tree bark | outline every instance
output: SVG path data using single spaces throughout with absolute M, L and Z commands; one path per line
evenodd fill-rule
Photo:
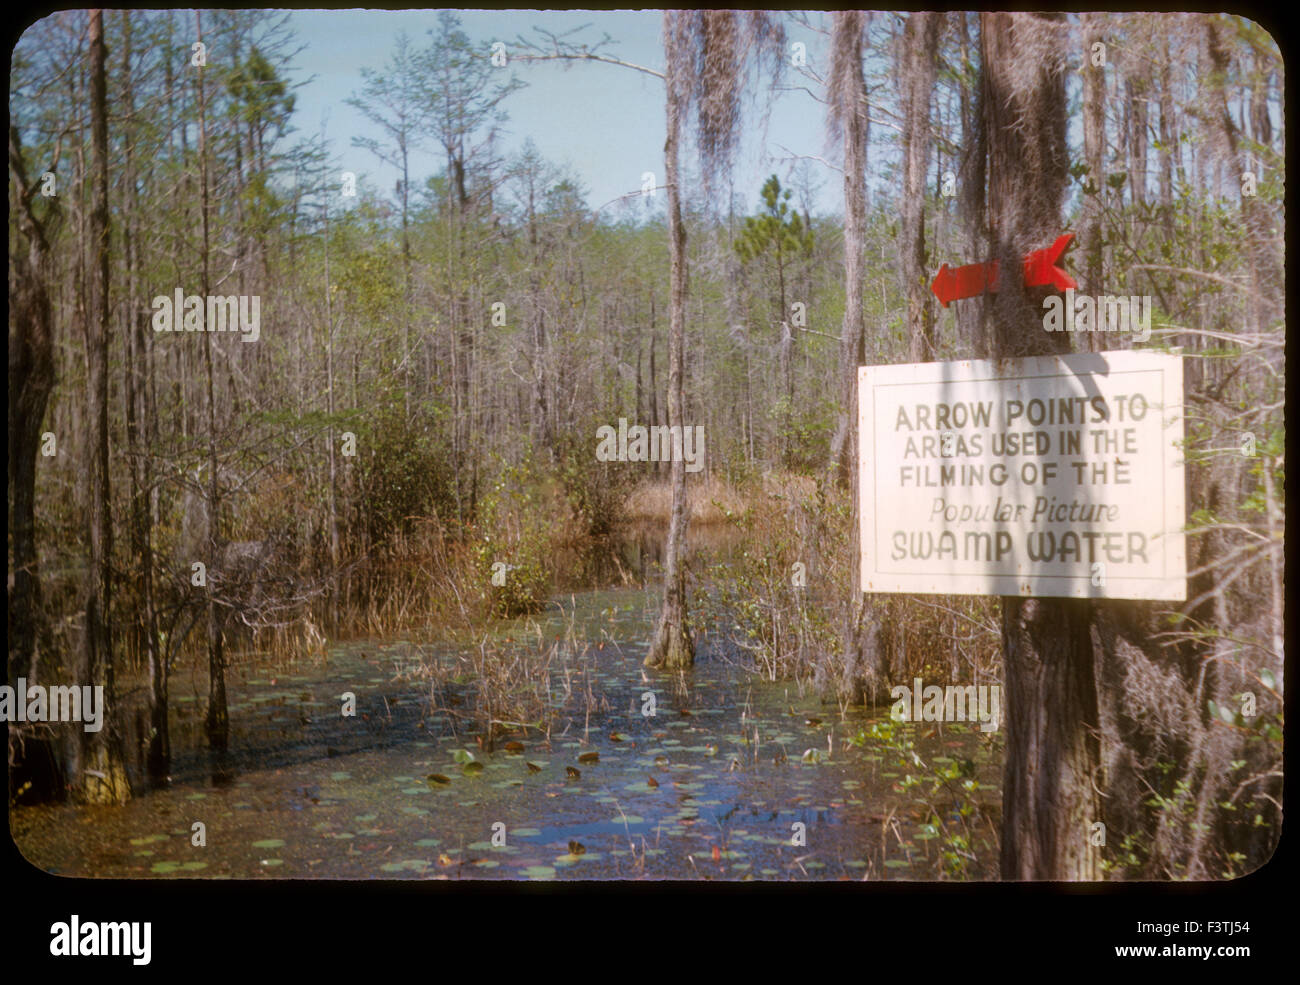
M 168 724 L 166 659 L 159 651 L 152 571 L 152 444 L 149 440 L 149 422 L 153 420 L 148 388 L 149 341 L 146 329 L 148 317 L 137 295 L 140 244 L 138 233 L 139 210 L 132 140 L 124 140 L 125 221 L 123 231 L 123 245 L 127 268 L 127 363 L 124 375 L 126 429 L 131 482 L 130 534 L 132 563 L 137 566 L 134 580 L 138 614 L 133 626 L 138 654 L 143 653 L 149 677 L 149 732 L 146 742 L 146 767 L 151 783 L 164 783 L 170 766 L 170 745 Z M 122 10 L 122 88 L 127 120 L 134 120 L 134 92 L 132 74 L 132 13 Z
M 667 137 L 665 145 L 665 172 L 667 187 L 670 254 L 670 294 L 669 373 L 667 403 L 669 427 L 683 427 L 683 376 L 687 283 L 686 235 L 681 215 L 679 164 L 679 142 L 685 98 L 685 82 L 679 76 L 680 59 L 672 49 L 679 43 L 675 22 L 676 12 L 664 11 L 665 44 L 669 49 L 666 61 L 667 119 Z M 645 662 L 649 666 L 680 668 L 694 665 L 694 646 L 687 622 L 685 566 L 686 500 L 685 461 L 677 454 L 671 464 L 672 502 L 666 550 L 664 595 L 658 627 Z
M 1270 243 L 1270 220 L 1267 207 L 1258 194 L 1241 196 L 1241 213 L 1246 232 L 1246 252 L 1249 257 L 1252 281 L 1251 329 L 1257 333 L 1265 331 L 1282 312 L 1282 272 L 1277 260 L 1278 252 Z M 1230 65 L 1230 56 L 1216 15 L 1204 15 L 1206 46 L 1212 68 L 1207 84 L 1214 110 L 1213 121 L 1219 131 L 1222 157 L 1231 165 L 1236 165 L 1238 180 L 1243 172 L 1251 172 L 1258 183 L 1264 180 L 1260 163 L 1241 150 L 1237 128 L 1228 111 L 1224 80 Z M 1255 124 L 1264 137 L 1271 138 L 1265 98 L 1258 93 L 1263 86 L 1257 86 L 1255 105 L 1258 114 Z M 1268 147 L 1269 140 L 1258 141 Z M 1241 188 L 1239 180 L 1232 183 Z
M 32 684 L 40 679 L 38 655 L 44 620 L 35 519 L 35 485 L 41 428 L 55 380 L 52 311 L 49 294 L 50 260 L 45 222 L 37 218 L 31 203 L 38 189 L 27 181 L 19 132 L 11 122 L 9 132 L 9 165 L 12 182 L 11 211 L 26 242 L 26 253 L 17 248 L 11 256 L 9 282 L 9 361 L 8 424 L 10 515 L 13 585 L 9 597 L 8 680 L 12 687 L 20 676 Z M 48 800 L 60 793 L 55 770 L 36 767 L 37 761 L 50 765 L 58 760 L 52 750 L 37 757 L 29 742 L 28 755 L 10 771 L 10 796 L 26 782 L 33 783 L 33 796 Z
M 121 756 L 120 737 L 115 713 L 114 664 L 111 613 L 113 591 L 111 501 L 108 410 L 109 406 L 109 234 L 106 66 L 102 10 L 89 11 L 90 98 L 92 139 L 91 286 L 92 299 L 86 319 L 89 418 L 91 427 L 89 539 L 90 549 L 90 579 L 85 604 L 86 624 L 84 659 L 80 682 L 103 688 L 104 727 L 98 732 L 78 731 L 82 746 L 79 775 L 71 777 L 75 799 L 85 803 L 121 803 L 129 797 L 129 787 Z
M 942 22 L 940 13 L 919 11 L 909 14 L 903 31 L 901 65 L 904 106 L 903 163 L 904 184 L 901 205 L 900 251 L 908 307 L 909 355 L 912 362 L 930 361 L 935 358 L 934 314 L 926 267 L 924 194 L 930 139 L 930 100 L 936 72 L 935 56 Z
M 1007 698 L 1001 865 L 1003 879 L 1090 880 L 1100 877 L 1100 855 L 1090 836 L 1090 825 L 1102 818 L 1095 779 L 1100 760 L 1093 654 L 1089 631 L 1089 602 L 1070 599 L 1004 597 L 1002 601 L 1003 668 Z M 1004 271 L 1019 271 L 1022 255 L 1059 232 L 1061 205 L 1067 180 L 1066 115 L 1064 71 L 1059 49 L 1063 18 L 1059 15 L 987 13 L 981 14 L 983 123 L 988 149 L 988 204 L 993 254 Z M 1040 308 L 1028 297 L 1019 277 L 1003 277 L 986 326 L 994 359 L 1056 354 L 1068 350 L 1068 335 L 1043 331 Z
M 1177 139 L 1174 118 L 1174 101 L 1170 44 L 1167 36 L 1162 47 L 1160 70 L 1160 193 L 1162 213 L 1162 226 L 1165 242 L 1172 248 L 1174 233 L 1174 158 Z
M 1083 227 L 1080 245 L 1084 260 L 1083 291 L 1094 296 L 1105 294 L 1102 283 L 1103 257 L 1102 196 L 1106 187 L 1105 172 L 1105 140 L 1106 94 L 1104 65 L 1093 64 L 1092 45 L 1097 42 L 1106 43 L 1103 36 L 1104 14 L 1086 14 L 1083 20 L 1084 64 L 1083 73 L 1083 124 L 1084 156 L 1088 170 L 1083 198 Z M 1096 350 L 1097 342 L 1092 333 L 1080 333 L 1084 336 L 1083 345 L 1092 350 Z
M 867 95 L 862 65 L 862 47 L 869 16 L 857 10 L 834 13 L 831 97 L 835 104 L 832 126 L 839 126 L 843 137 L 845 222 L 844 253 L 845 306 L 840 339 L 840 396 L 842 409 L 833 441 L 827 480 L 848 484 L 852 500 L 849 559 L 852 569 L 849 604 L 842 632 L 842 660 L 834 670 L 823 662 L 819 684 L 824 690 L 834 680 L 835 691 L 857 697 L 863 695 L 872 703 L 887 687 L 887 672 L 881 653 L 878 609 L 860 583 L 860 464 L 858 450 L 858 367 L 865 363 L 865 330 L 862 304 L 865 278 L 864 246 L 866 223 L 865 175 L 868 127 Z
M 229 725 L 225 673 L 223 621 L 216 600 L 216 581 L 212 576 L 221 555 L 220 526 L 219 465 L 216 448 L 216 411 L 212 357 L 213 335 L 205 330 L 203 348 L 206 378 L 206 401 L 208 438 L 207 557 L 208 576 L 206 586 L 207 618 L 207 639 L 209 666 L 209 699 L 205 726 L 210 748 L 218 754 L 227 750 L 229 739 Z M 202 248 L 202 294 L 205 298 L 210 292 L 210 197 L 208 163 L 204 67 L 199 66 L 197 80 L 199 119 L 199 140 Z M 197 38 L 202 39 L 201 12 L 195 11 Z
M 828 478 L 843 485 L 857 484 L 857 368 L 865 363 L 865 342 L 862 304 L 865 280 L 864 244 L 866 223 L 865 170 L 868 119 L 865 82 L 862 67 L 862 46 L 867 17 L 859 10 L 834 13 L 833 44 L 837 47 L 833 70 L 846 77 L 834 80 L 832 97 L 843 101 L 837 109 L 836 123 L 842 129 L 844 169 L 843 186 L 845 210 L 844 253 L 844 281 L 845 303 L 840 340 L 840 412 L 831 447 Z

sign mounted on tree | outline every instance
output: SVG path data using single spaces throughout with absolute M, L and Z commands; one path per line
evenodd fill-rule
M 862 591 L 1183 600 L 1186 596 L 1182 357 L 1161 353 L 1122 351 L 993 361 L 988 360 L 863 367 L 859 370 L 859 426 Z
M 951 268 L 943 264 L 931 285 L 931 290 L 946 309 L 951 301 L 980 295 L 986 291 L 997 292 L 998 266 L 997 260 Z M 1031 252 L 1024 259 L 1024 283 L 1026 287 L 1050 286 L 1058 289 L 1077 288 L 1077 282 L 1056 263 L 1073 239 L 1075 234 L 1063 234 L 1049 247 Z

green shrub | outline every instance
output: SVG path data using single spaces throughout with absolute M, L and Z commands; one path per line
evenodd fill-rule
M 587 534 L 594 538 L 606 538 L 625 520 L 624 505 L 633 480 L 644 477 L 646 472 L 630 468 L 624 463 L 599 462 L 595 456 L 595 434 L 597 426 L 593 424 L 587 428 L 568 435 L 556 445 L 558 473 L 571 508 Z
M 540 611 L 544 606 L 552 585 L 551 560 L 555 552 L 555 526 L 542 502 L 542 483 L 534 471 L 530 457 L 518 466 L 505 465 L 487 493 L 480 501 L 480 520 L 476 536 L 476 556 L 489 611 L 498 616 L 511 617 Z
M 449 455 L 450 442 L 440 415 L 429 409 L 415 408 L 408 419 L 399 400 L 382 404 L 356 426 L 357 450 L 352 510 L 354 521 L 372 548 L 387 545 L 396 535 L 408 533 L 415 520 L 432 516 L 445 522 L 457 514 Z

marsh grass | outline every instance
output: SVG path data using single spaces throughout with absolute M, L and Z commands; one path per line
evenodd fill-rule
M 725 650 L 766 680 L 792 680 L 802 690 L 810 687 L 844 707 L 862 702 L 834 671 L 843 651 L 842 634 L 852 593 L 857 560 L 850 556 L 851 503 L 847 491 L 825 489 L 808 477 L 768 474 L 745 488 L 743 511 L 717 506 L 739 537 L 724 559 L 702 556 L 693 561 L 695 596 L 693 608 L 701 625 L 720 638 Z M 910 683 L 914 676 L 950 683 L 998 680 L 1000 640 L 996 599 L 970 596 L 876 596 L 873 603 L 891 681 Z
M 700 480 L 688 476 L 687 483 L 687 506 L 690 523 L 703 525 L 725 523 L 729 515 L 743 513 L 748 507 L 744 492 L 715 476 Z M 623 510 L 624 519 L 633 522 L 667 523 L 671 512 L 672 491 L 670 480 L 665 479 L 648 481 L 636 487 L 628 494 Z
M 454 731 L 474 735 L 481 748 L 491 752 L 504 736 L 535 732 L 549 740 L 559 719 L 566 714 L 574 721 L 579 714 L 587 725 L 593 713 L 605 710 L 594 686 L 592 644 L 579 629 L 574 608 L 563 613 L 558 627 L 532 619 L 517 620 L 505 634 L 498 628 L 485 629 L 470 619 L 448 629 L 436 652 L 421 647 L 420 659 L 401 670 L 399 678 L 424 681 L 429 697 L 427 717 L 444 715 Z

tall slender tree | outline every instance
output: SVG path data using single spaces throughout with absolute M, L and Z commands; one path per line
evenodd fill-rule
M 680 153 L 679 147 L 683 125 L 691 94 L 689 14 L 677 11 L 664 11 L 664 29 L 667 132 L 664 148 L 667 195 L 670 277 L 669 368 L 667 406 L 669 428 L 683 428 L 683 370 L 687 290 L 686 234 L 681 215 Z M 671 463 L 672 504 L 666 549 L 664 594 L 658 625 L 645 662 L 650 666 L 685 667 L 694 663 L 694 643 L 687 621 L 685 565 L 686 501 L 685 464 L 678 455 Z
M 473 385 L 479 371 L 475 358 L 480 306 L 471 304 L 471 294 L 478 285 L 470 252 L 470 225 L 488 204 L 487 181 L 474 188 L 472 169 L 484 159 L 500 125 L 507 119 L 502 102 L 524 85 L 512 74 L 506 79 L 485 53 L 476 49 L 453 12 L 440 12 L 437 29 L 430 30 L 430 43 L 416 58 L 419 74 L 419 90 L 427 109 L 427 131 L 446 161 L 444 211 L 449 242 L 445 250 L 442 290 L 445 296 L 449 327 L 448 347 L 451 358 L 453 410 L 453 458 L 457 507 L 462 521 L 473 515 L 477 493 L 480 456 L 471 435 L 476 430 L 474 409 L 477 393 Z
M 206 731 L 211 750 L 220 753 L 227 751 L 229 740 L 229 718 L 225 679 L 224 620 L 217 596 L 217 578 L 209 576 L 206 580 L 207 632 L 209 687 Z M 213 359 L 213 333 L 205 331 L 203 335 L 207 448 L 206 546 L 209 572 L 218 569 L 223 577 L 225 565 L 218 563 L 222 553 L 220 464 L 217 448 L 217 417 Z M 201 253 L 201 293 L 205 298 L 210 293 L 211 219 L 211 200 L 207 111 L 207 96 L 204 63 L 197 65 L 196 83 L 198 111 Z M 199 42 L 203 42 L 201 11 L 195 10 L 195 35 Z
M 1084 262 L 1083 289 L 1095 296 L 1107 293 L 1102 289 L 1103 251 L 1103 194 L 1107 186 L 1105 172 L 1106 108 L 1105 62 L 1107 49 L 1105 36 L 1106 14 L 1088 13 L 1082 19 L 1082 38 L 1084 45 L 1082 76 L 1084 162 L 1087 170 L 1082 179 L 1083 201 L 1082 230 L 1080 240 Z M 1088 333 L 1081 344 L 1091 348 L 1094 342 L 1092 334 Z
M 904 109 L 903 151 L 903 180 L 900 239 L 903 277 L 908 308 L 907 319 L 911 359 L 914 363 L 935 359 L 933 299 L 927 275 L 925 236 L 925 188 L 930 146 L 930 107 L 936 71 L 936 57 L 943 16 L 936 12 L 917 11 L 908 15 L 899 47 L 900 79 Z
M 844 11 L 833 14 L 830 73 L 827 85 L 828 129 L 842 138 L 844 215 L 843 282 L 845 301 L 839 348 L 839 386 L 841 409 L 831 447 L 829 479 L 848 484 L 852 501 L 849 558 L 860 557 L 860 461 L 858 453 L 858 368 L 866 362 L 863 296 L 865 287 L 866 161 L 869 132 L 868 97 L 863 69 L 863 46 L 871 14 L 859 11 Z M 871 597 L 863 590 L 856 564 L 850 583 L 850 597 L 842 637 L 842 658 L 837 670 L 824 663 L 823 680 L 838 677 L 837 690 L 874 699 L 888 682 L 880 645 L 880 623 Z
M 836 482 L 855 485 L 857 370 L 865 361 L 863 305 L 866 215 L 865 173 L 869 122 L 866 87 L 862 64 L 864 36 L 871 17 L 869 12 L 845 11 L 832 14 L 831 63 L 827 86 L 827 127 L 832 136 L 841 139 L 843 163 L 844 237 L 843 259 L 845 304 L 839 345 L 839 380 L 840 410 L 831 446 L 828 473 Z
M 1005 687 L 1007 752 L 1004 768 L 1002 871 L 1004 879 L 1099 879 L 1101 856 L 1089 830 L 1102 817 L 1097 781 L 1100 754 L 1095 669 L 1088 600 L 1004 597 L 1002 601 L 1002 652 Z M 1065 22 L 1060 15 L 985 13 L 981 15 L 980 127 L 987 154 L 987 213 L 991 254 L 1004 270 L 1018 270 L 1021 256 L 1058 233 L 1068 169 L 1063 56 Z M 1008 277 L 988 304 L 984 329 L 993 358 L 1014 358 L 1068 352 L 1069 336 L 1042 331 L 1041 310 L 1018 278 Z
M 149 384 L 152 354 L 147 311 L 140 296 L 139 286 L 142 251 L 139 230 L 141 220 L 133 134 L 123 140 L 123 206 L 122 240 L 126 266 L 125 317 L 126 364 L 124 370 L 124 413 L 130 474 L 129 531 L 133 569 L 135 619 L 131 622 L 137 660 L 142 654 L 149 674 L 149 737 L 147 741 L 147 770 L 152 783 L 164 783 L 170 764 L 170 734 L 167 709 L 167 663 L 159 647 L 153 576 L 153 455 L 154 417 Z M 127 121 L 135 117 L 135 78 L 132 11 L 120 11 L 122 55 L 120 85 Z
M 696 135 L 705 183 L 721 186 L 731 164 L 741 122 L 740 95 L 750 68 L 767 64 L 779 69 L 784 35 L 777 18 L 764 11 L 669 11 L 664 12 L 664 28 L 667 135 L 665 146 L 665 175 L 667 184 L 670 265 L 670 304 L 668 410 L 668 425 L 685 427 L 683 387 L 687 285 L 686 233 L 681 217 L 680 140 L 691 107 L 698 109 Z M 685 574 L 686 496 L 685 463 L 676 455 L 671 471 L 672 503 L 666 550 L 664 598 L 656 631 L 645 663 L 673 668 L 693 665 L 695 649 L 688 624 Z
M 748 263 L 766 255 L 770 256 L 769 267 L 775 271 L 775 289 L 773 293 L 774 324 L 782 328 L 778 340 L 782 376 L 784 380 L 786 397 L 781 416 L 783 458 L 788 459 L 790 451 L 791 427 L 794 411 L 794 367 L 797 326 L 792 326 L 791 311 L 787 304 L 787 283 L 792 265 L 797 258 L 810 256 L 814 247 L 811 222 L 807 211 L 802 215 L 788 204 L 794 190 L 788 188 L 782 190 L 778 176 L 774 174 L 764 184 L 761 191 L 763 210 L 756 216 L 746 217 L 744 229 L 734 242 L 734 247 L 741 260 Z
M 57 222 L 56 197 L 50 197 L 43 216 L 34 205 L 40 186 L 29 180 L 23 158 L 23 149 L 19 129 L 11 121 L 9 131 L 10 209 L 25 242 L 11 253 L 9 274 L 8 469 L 12 587 L 9 596 L 8 677 L 12 687 L 19 677 L 38 682 L 38 642 L 43 635 L 43 609 L 36 522 L 36 473 L 42 425 L 56 380 L 53 349 L 54 328 L 49 285 L 52 274 L 49 241 L 51 224 Z M 33 749 L 11 773 L 11 792 L 24 782 L 32 782 L 37 797 L 48 798 L 58 795 L 55 770 L 31 771 L 36 762 L 54 763 L 52 753 L 40 758 Z M 55 148 L 49 174 L 57 173 L 61 142 Z
M 81 732 L 82 749 L 77 774 L 70 778 L 77 798 L 89 803 L 124 801 L 129 795 L 129 786 L 121 759 L 121 736 L 115 710 L 115 670 L 112 616 L 113 594 L 113 539 L 109 445 L 109 399 L 110 251 L 106 55 L 102 9 L 89 11 L 90 102 L 92 139 L 91 304 L 86 308 L 85 327 L 88 362 L 88 404 L 91 427 L 89 536 L 90 552 L 89 586 L 86 597 L 85 659 L 81 679 L 101 688 L 107 722 L 98 732 Z
M 404 292 L 402 319 L 402 339 L 401 368 L 404 384 L 404 408 L 409 417 L 412 391 L 412 368 L 410 310 L 412 304 L 410 222 L 410 157 L 426 137 L 428 120 L 432 110 L 423 87 L 421 58 L 412 50 L 409 37 L 403 32 L 398 35 L 395 51 L 382 71 L 362 68 L 363 88 L 346 101 L 383 130 L 388 139 L 388 144 L 371 137 L 353 136 L 353 145 L 367 150 L 382 161 L 398 168 L 402 175 L 397 190 L 400 204 L 402 264 Z

